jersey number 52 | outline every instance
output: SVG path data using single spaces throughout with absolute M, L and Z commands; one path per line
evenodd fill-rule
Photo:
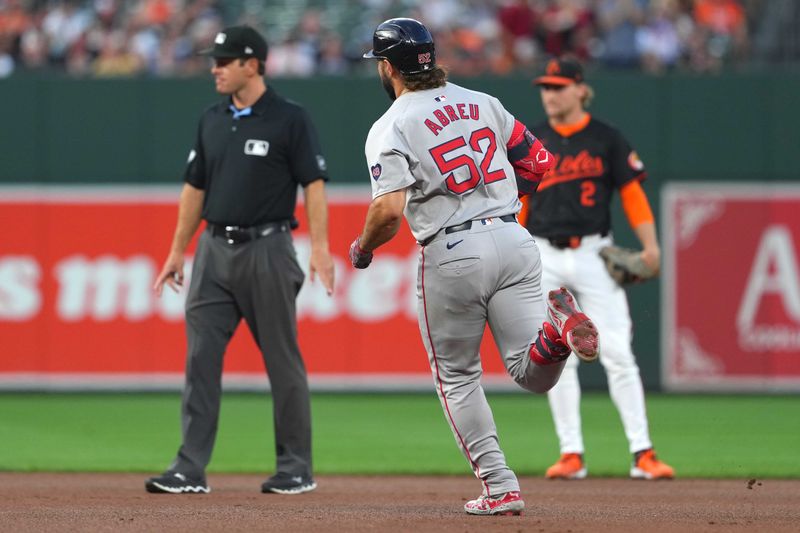
M 469 139 L 469 145 L 473 151 L 484 154 L 479 166 L 480 171 L 474 159 L 466 154 L 462 154 L 449 159 L 445 157 L 448 153 L 468 145 L 463 136 L 452 139 L 429 150 L 438 169 L 444 175 L 447 188 L 455 194 L 462 194 L 473 189 L 480 183 L 482 177 L 485 185 L 507 178 L 503 169 L 490 171 L 489 167 L 497 148 L 495 134 L 490 128 L 485 127 L 472 132 Z M 456 181 L 454 171 L 461 167 L 467 167 L 469 174 L 469 178 L 460 182 Z M 485 151 L 480 147 L 483 140 L 488 140 Z

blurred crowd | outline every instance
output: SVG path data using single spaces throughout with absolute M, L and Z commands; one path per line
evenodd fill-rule
M 230 24 L 248 23 L 264 32 L 270 43 L 267 76 L 341 75 L 361 72 L 373 66 L 359 58 L 371 45 L 372 30 L 383 19 L 407 15 L 423 21 L 435 36 L 439 60 L 455 75 L 502 74 L 533 71 L 551 56 L 569 52 L 590 63 L 612 68 L 641 69 L 655 74 L 675 69 L 702 73 L 760 65 L 800 63 L 800 0 L 224 0 L 0 0 L 0 77 L 27 72 L 63 73 L 89 77 L 134 76 L 191 76 L 205 72 L 210 64 L 196 52 L 210 45 L 217 31 Z

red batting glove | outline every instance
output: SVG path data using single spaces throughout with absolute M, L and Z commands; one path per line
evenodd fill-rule
M 349 257 L 354 268 L 361 269 L 367 268 L 370 264 L 373 258 L 373 253 L 364 251 L 360 246 L 360 235 L 352 243 L 349 250 Z

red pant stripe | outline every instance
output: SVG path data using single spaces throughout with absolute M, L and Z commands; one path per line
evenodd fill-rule
M 421 255 L 422 259 L 421 272 L 421 282 L 422 288 L 423 308 L 427 333 L 435 365 L 438 385 L 448 418 L 459 440 L 476 475 L 484 485 L 487 495 L 491 495 L 489 487 L 485 480 L 481 479 L 479 467 L 472 459 L 469 451 L 457 427 L 450 411 L 448 403 L 444 392 L 440 375 L 438 362 L 431 334 L 428 318 L 425 291 L 425 264 L 424 247 L 422 247 Z

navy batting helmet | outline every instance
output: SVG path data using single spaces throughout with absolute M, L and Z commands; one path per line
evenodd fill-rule
M 414 74 L 433 70 L 436 64 L 433 38 L 427 28 L 417 20 L 409 18 L 393 18 L 381 23 L 376 29 L 373 36 L 373 49 L 362 56 L 368 59 L 386 59 L 403 74 Z

